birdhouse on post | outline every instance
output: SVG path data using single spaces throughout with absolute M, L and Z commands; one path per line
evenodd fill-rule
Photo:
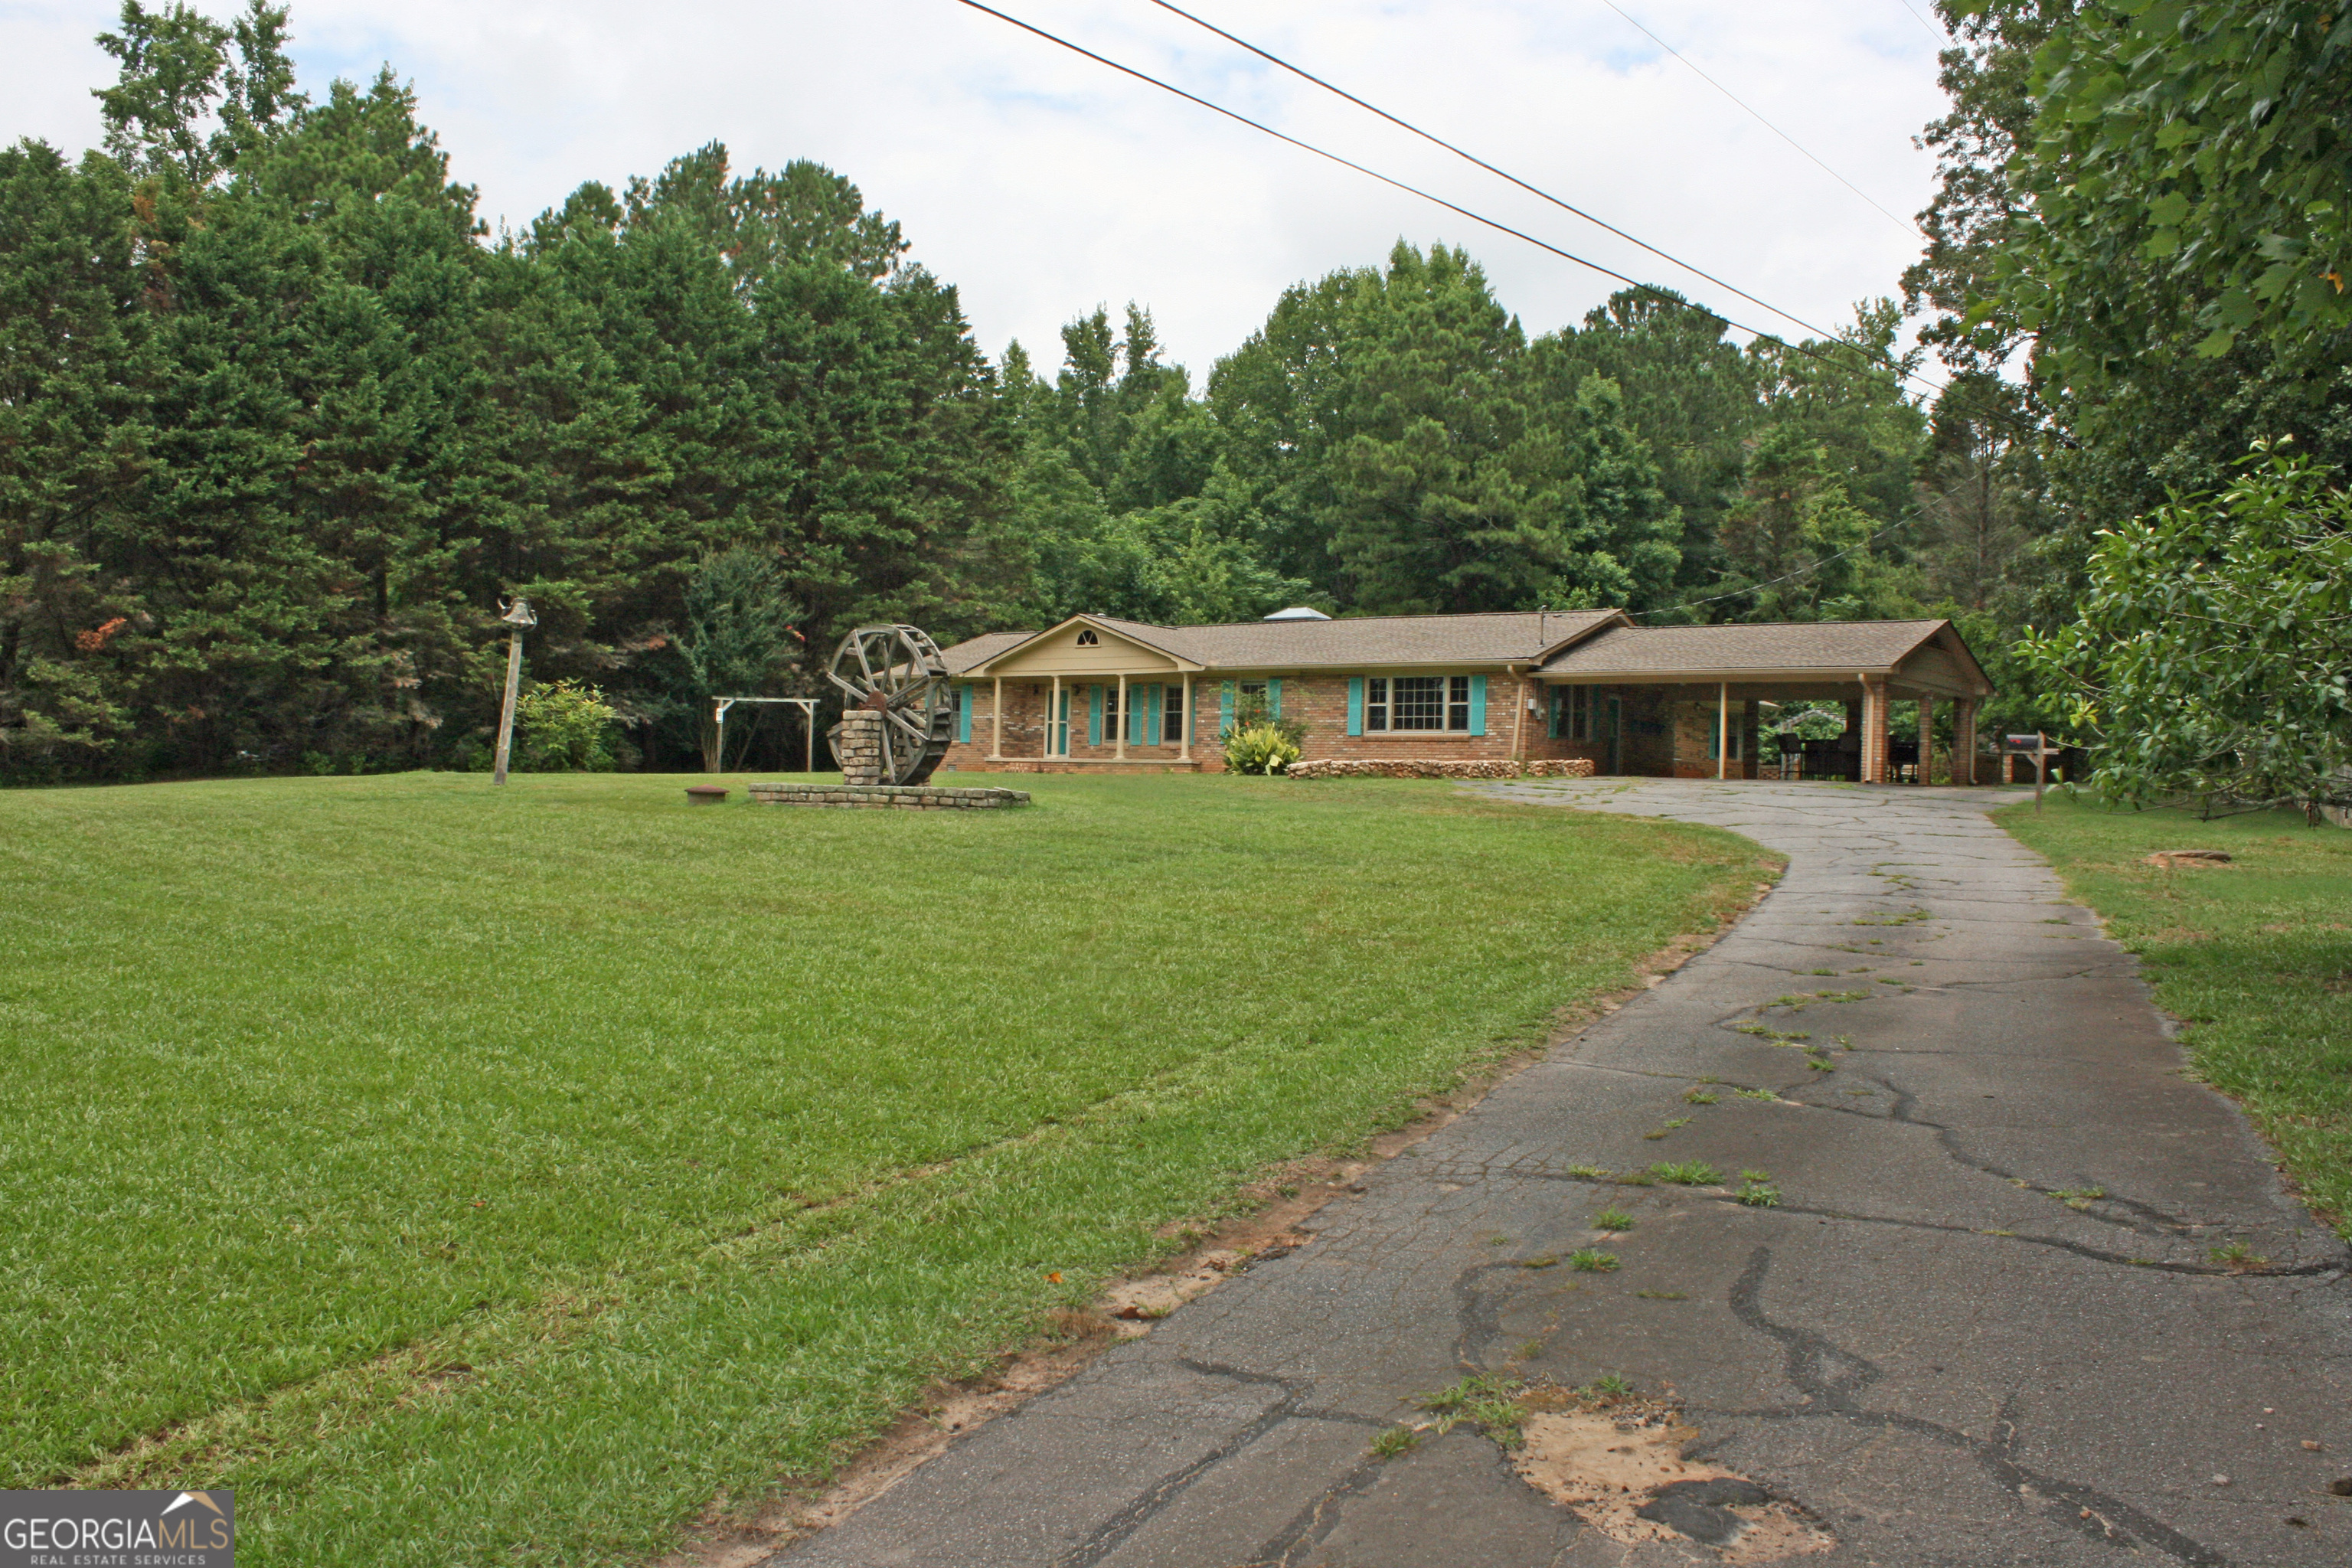
M 494 763 L 494 784 L 504 784 L 509 772 L 512 732 L 521 669 L 524 630 L 536 626 L 536 617 L 526 598 L 518 596 L 508 605 L 500 620 L 511 627 L 509 661 Z

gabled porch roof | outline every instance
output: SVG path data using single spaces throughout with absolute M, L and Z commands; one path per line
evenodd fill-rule
M 1174 627 L 1083 614 L 1040 632 L 988 634 L 945 651 L 951 674 L 974 678 L 1010 673 L 1017 667 L 1023 674 L 1072 673 L 1068 659 L 1043 657 L 1061 650 L 1082 626 L 1164 658 L 1178 669 L 1248 671 L 1534 665 L 1609 626 L 1630 623 L 1620 610 L 1595 610 L 1264 621 Z M 1079 669 L 1102 668 L 1097 658 L 1077 662 Z
M 1777 623 L 1650 627 L 1614 625 L 1550 657 L 1536 673 L 1545 680 L 1592 684 L 1708 684 L 1811 686 L 1852 681 L 1867 675 L 1938 696 L 1979 698 L 1991 694 L 1992 685 L 1950 621 L 1941 619 L 1871 622 Z

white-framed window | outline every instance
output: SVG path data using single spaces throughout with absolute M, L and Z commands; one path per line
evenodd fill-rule
M 1365 682 L 1364 730 L 1369 732 L 1466 731 L 1470 729 L 1470 678 L 1466 676 L 1429 676 L 1425 677 L 1369 677 Z
M 1100 744 L 1111 745 L 1116 743 L 1121 732 L 1120 688 L 1115 684 L 1107 684 L 1102 687 L 1102 703 L 1103 714 Z
M 1162 688 L 1163 699 L 1161 744 L 1181 744 L 1183 737 L 1184 703 L 1185 688 L 1181 684 L 1168 684 Z
M 1081 627 L 1076 633 L 1075 640 L 1076 646 L 1088 647 L 1098 646 L 1099 638 L 1096 631 L 1089 627 Z

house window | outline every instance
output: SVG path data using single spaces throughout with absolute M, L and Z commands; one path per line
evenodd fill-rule
M 1466 676 L 1372 678 L 1367 679 L 1364 725 L 1366 731 L 1467 731 L 1470 728 L 1470 678 Z
M 1238 683 L 1234 716 L 1235 729 L 1244 729 L 1265 723 L 1270 716 L 1268 684 L 1264 681 Z
M 1184 687 L 1180 684 L 1171 684 L 1162 688 L 1164 699 L 1161 743 L 1181 744 L 1183 737 L 1183 721 Z
M 1445 679 L 1441 677 L 1396 678 L 1392 682 L 1392 728 L 1401 731 L 1433 731 L 1444 729 Z
M 1594 694 L 1591 689 L 1573 686 L 1554 688 L 1554 714 L 1552 729 L 1555 738 L 1575 741 L 1591 741 L 1596 738 L 1595 728 Z
M 1121 731 L 1120 689 L 1115 685 L 1105 685 L 1102 689 L 1103 721 L 1100 744 L 1114 744 Z
M 1083 627 L 1078 630 L 1076 639 L 1076 646 L 1087 647 L 1097 646 L 1099 641 L 1097 634 L 1092 628 Z

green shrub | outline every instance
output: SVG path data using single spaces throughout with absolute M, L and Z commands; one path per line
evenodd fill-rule
M 1268 774 L 1283 773 L 1302 755 L 1300 745 L 1274 723 L 1265 723 L 1228 732 L 1223 742 L 1228 770 L 1242 773 Z
M 535 686 L 518 697 L 516 714 L 518 736 L 513 764 L 520 771 L 551 772 L 610 772 L 614 768 L 610 732 L 618 713 L 603 700 L 599 689 L 568 679 Z

